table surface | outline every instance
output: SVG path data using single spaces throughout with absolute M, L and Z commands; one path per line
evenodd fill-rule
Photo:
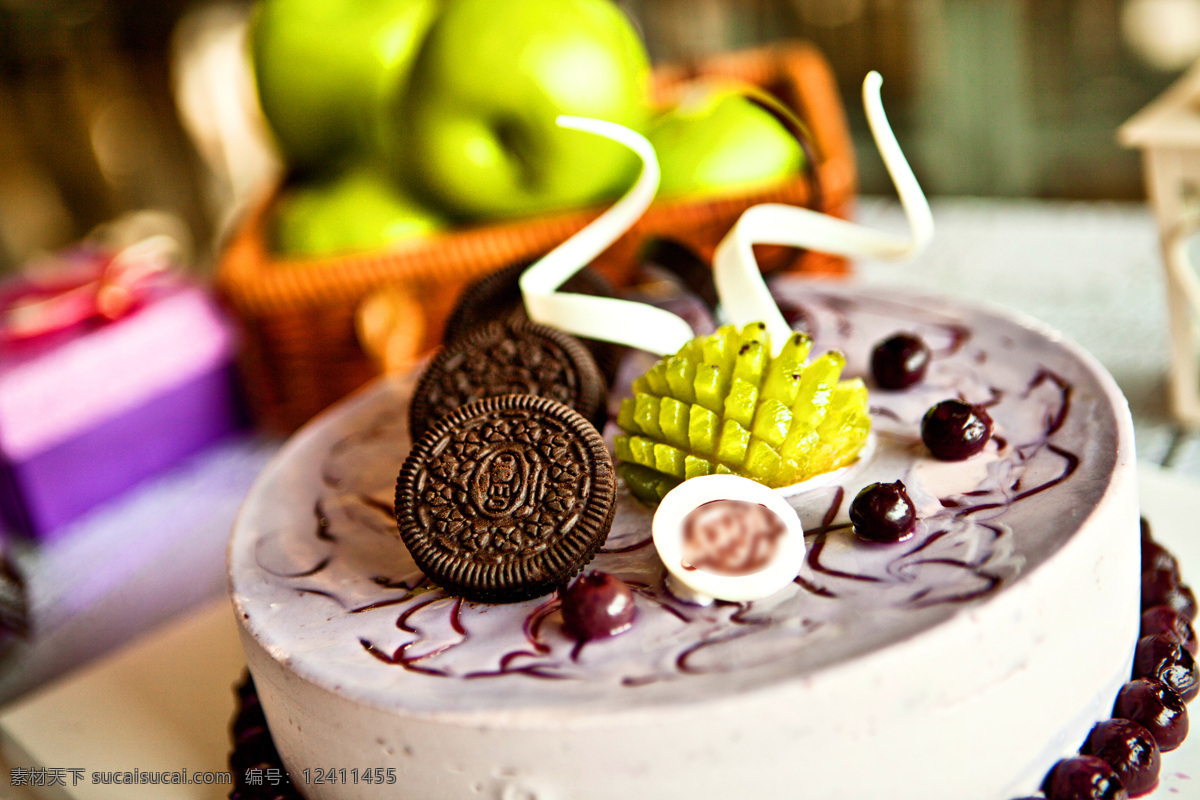
M 1162 269 L 1154 220 L 1145 205 L 951 199 L 933 202 L 937 233 L 931 248 L 910 264 L 864 263 L 857 266 L 858 279 L 873 285 L 893 285 L 1000 303 L 1040 318 L 1087 348 L 1110 370 L 1129 399 L 1135 423 L 1139 459 L 1200 478 L 1200 435 L 1180 431 L 1169 419 L 1166 406 L 1167 323 Z M 40 547 L 19 543 L 12 550 L 28 586 L 34 631 L 31 641 L 18 645 L 0 664 L 0 703 L 7 702 L 222 594 L 225 588 L 225 541 L 236 511 L 258 472 L 280 442 L 246 436 L 223 443 L 90 514 L 54 542 Z M 905 230 L 903 215 L 892 200 L 865 199 L 858 213 L 863 223 L 896 232 Z

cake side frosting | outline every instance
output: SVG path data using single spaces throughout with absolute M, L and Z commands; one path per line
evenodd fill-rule
M 1036 325 L 938 300 L 787 283 L 783 298 L 802 307 L 819 350 L 837 347 L 847 354 L 847 375 L 864 374 L 871 345 L 898 330 L 916 330 L 936 355 L 924 383 L 906 392 L 872 392 L 872 415 L 878 443 L 872 459 L 824 488 L 791 499 L 808 532 L 808 559 L 794 585 L 767 600 L 702 608 L 681 603 L 666 592 L 650 535 L 650 511 L 624 496 L 608 540 L 592 567 L 620 576 L 637 591 L 638 623 L 621 637 L 580 646 L 562 631 L 553 596 L 504 607 L 473 604 L 450 597 L 421 580 L 394 532 L 388 495 L 408 446 L 403 421 L 411 380 L 380 384 L 298 439 L 264 475 L 240 517 L 230 549 L 231 585 L 252 667 L 267 709 L 285 717 L 279 750 L 293 766 L 315 747 L 336 746 L 316 733 L 322 724 L 346 727 L 353 708 L 404 759 L 394 740 L 420 741 L 419 730 L 444 741 L 515 727 L 530 732 L 522 747 L 488 739 L 487 787 L 502 779 L 491 773 L 567 733 L 621 752 L 655 731 L 680 742 L 683 758 L 697 755 L 685 742 L 716 732 L 741 766 L 726 772 L 770 792 L 780 776 L 751 779 L 753 742 L 778 755 L 782 741 L 804 742 L 823 775 L 851 765 L 839 753 L 851 743 L 884 749 L 906 720 L 944 748 L 934 760 L 967 759 L 989 747 L 1003 747 L 1014 759 L 982 784 L 1013 787 L 1073 746 L 1125 679 L 1136 628 L 1136 569 L 1136 509 L 1129 419 L 1112 381 L 1087 357 Z M 924 409 L 948 396 L 985 404 L 996 422 L 996 437 L 983 454 L 963 464 L 938 463 L 923 453 L 917 431 Z M 900 545 L 876 546 L 856 541 L 846 526 L 845 509 L 859 486 L 898 477 L 908 486 L 922 518 L 913 537 Z M 597 779 L 574 759 L 556 759 L 555 786 Z M 968 725 L 982 714 L 990 727 L 960 742 L 935 726 L 936 718 Z M 902 770 L 909 744 L 893 743 L 887 761 Z M 1074 657 L 1081 675 L 1062 686 L 1061 665 Z M 862 796 L 863 785 L 844 795 L 830 778 L 829 796 Z M 1016 749 L 1000 735 L 1024 735 Z M 779 704 L 805 711 L 780 717 Z

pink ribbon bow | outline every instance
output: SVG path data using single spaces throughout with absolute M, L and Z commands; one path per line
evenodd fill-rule
M 17 343 L 71 328 L 92 320 L 111 321 L 121 318 L 137 307 L 145 298 L 156 277 L 171 268 L 175 243 L 169 236 L 153 236 L 114 253 L 85 253 L 82 259 L 71 258 L 63 268 L 57 269 L 49 276 L 28 277 L 13 289 L 0 295 L 0 344 Z

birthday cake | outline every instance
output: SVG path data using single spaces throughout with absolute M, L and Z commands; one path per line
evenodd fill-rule
M 866 110 L 913 227 L 912 244 L 797 209 L 761 206 L 747 212 L 716 252 L 713 276 L 727 326 L 706 338 L 667 308 L 558 292 L 558 287 L 626 228 L 653 195 L 653 151 L 605 123 L 569 123 L 628 143 L 647 163 L 637 186 L 594 226 L 521 273 L 520 290 L 530 321 L 484 321 L 411 375 L 382 379 L 321 417 L 290 441 L 258 480 L 238 517 L 229 546 L 230 587 L 248 663 L 270 734 L 294 786 L 309 800 L 394 797 L 589 800 L 630 796 L 717 798 L 1010 798 L 1036 791 L 1052 766 L 1077 750 L 1135 670 L 1194 697 L 1198 675 L 1171 616 L 1177 638 L 1139 637 L 1139 537 L 1132 427 L 1125 401 L 1107 373 L 1085 352 L 1033 320 L 942 298 L 786 279 L 767 289 L 753 261 L 752 244 L 768 242 L 862 254 L 912 255 L 933 231 L 927 205 L 883 121 L 876 76 Z M 605 403 L 596 403 L 601 373 L 563 332 L 638 347 L 620 363 Z M 1124 796 L 1108 767 L 1077 759 L 1054 771 L 1061 784 L 1094 779 Z M 1164 567 L 1163 585 L 1181 599 L 1177 572 Z
M 327 768 L 384 767 L 415 797 L 609 798 L 630 795 L 713 797 L 756 796 L 1005 798 L 1032 791 L 1055 760 L 1074 750 L 1128 678 L 1138 631 L 1138 528 L 1131 425 L 1124 401 L 1109 377 L 1082 351 L 1034 323 L 948 301 L 795 282 L 781 285 L 782 299 L 802 312 L 818 349 L 845 352 L 847 374 L 867 375 L 870 348 L 898 330 L 917 332 L 935 354 L 923 382 L 903 391 L 871 391 L 871 412 L 877 443 L 873 456 L 826 485 L 789 499 L 807 531 L 807 557 L 793 584 L 764 600 L 699 606 L 681 602 L 664 587 L 664 568 L 650 540 L 652 511 L 620 486 L 611 531 L 589 568 L 618 576 L 634 589 L 637 619 L 622 635 L 582 646 L 564 630 L 556 595 L 501 605 L 464 601 L 425 581 L 396 532 L 392 504 L 397 474 L 409 450 L 407 411 L 416 377 L 381 380 L 298 435 L 265 471 L 240 514 L 230 545 L 230 583 L 249 665 L 283 761 L 307 798 L 390 797 L 394 786 L 314 781 Z M 948 396 L 986 405 L 996 430 L 984 452 L 964 462 L 938 462 L 923 449 L 918 428 L 926 409 Z M 914 535 L 897 545 L 864 544 L 849 531 L 848 500 L 873 480 L 904 480 L 920 516 Z

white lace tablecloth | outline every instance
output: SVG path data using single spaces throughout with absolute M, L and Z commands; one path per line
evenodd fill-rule
M 955 199 L 933 203 L 938 230 L 932 247 L 913 264 L 860 263 L 858 277 L 874 285 L 891 284 L 1001 303 L 1044 320 L 1087 348 L 1112 372 L 1129 399 L 1135 420 L 1139 458 L 1200 477 L 1200 436 L 1180 433 L 1167 417 L 1164 380 L 1167 340 L 1163 281 L 1156 229 L 1146 205 Z M 14 546 L 17 563 L 28 583 L 35 632 L 31 642 L 20 645 L 0 663 L 0 703 L 16 697 L 217 596 L 225 590 L 225 540 L 240 501 L 278 442 L 249 437 L 222 444 L 91 514 L 55 543 L 37 549 L 25 543 Z M 867 199 L 860 204 L 859 217 L 867 224 L 900 232 L 904 220 L 895 202 Z

